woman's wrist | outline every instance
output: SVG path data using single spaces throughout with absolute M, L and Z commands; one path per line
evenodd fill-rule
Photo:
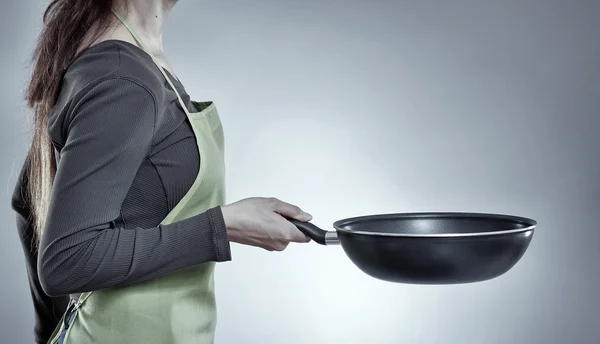
M 240 230 L 239 231 L 240 226 L 238 222 L 238 217 L 233 209 L 231 205 L 224 205 L 220 207 L 224 222 L 226 230 L 228 236 L 230 241 L 236 242 L 238 238 Z
M 225 226 L 228 230 L 233 227 L 232 226 L 234 221 L 233 217 L 234 217 L 229 206 L 227 205 L 224 205 L 220 206 L 221 211 L 225 225 Z

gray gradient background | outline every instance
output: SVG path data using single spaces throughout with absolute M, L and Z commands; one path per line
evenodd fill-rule
M 419 211 L 475 211 L 508 213 L 532 217 L 540 222 L 529 251 L 513 270 L 501 278 L 478 284 L 442 287 L 389 284 L 369 278 L 352 265 L 340 248 L 297 244 L 280 254 L 234 245 L 232 262 L 217 267 L 219 314 L 217 343 L 474 343 L 600 343 L 600 234 L 598 230 L 600 202 L 600 38 L 600 1 L 520 1 L 273 1 L 183 1 L 176 6 L 165 32 L 166 52 L 189 92 L 197 99 L 213 99 L 220 109 L 227 136 L 228 191 L 230 201 L 251 196 L 275 196 L 299 204 L 314 215 L 314 222 L 325 227 L 338 218 L 371 213 Z M 0 273 L 3 277 L 0 301 L 2 343 L 32 343 L 33 313 L 22 255 L 8 199 L 27 146 L 28 130 L 22 95 L 27 75 L 26 64 L 40 26 L 44 1 L 4 1 L 0 16 L 1 78 L 0 84 L 2 181 L 6 184 L 5 199 L 0 209 Z

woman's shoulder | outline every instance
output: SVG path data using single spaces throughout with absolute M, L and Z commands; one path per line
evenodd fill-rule
M 160 71 L 153 63 L 151 57 L 142 50 L 131 44 L 123 41 L 109 40 L 97 44 L 83 51 L 65 72 L 56 102 L 53 107 L 48 124 L 48 132 L 52 140 L 56 143 L 62 144 L 66 139 L 68 130 L 76 117 L 81 114 L 89 117 L 89 111 L 93 111 L 97 122 L 106 125 L 116 125 L 117 121 L 111 121 L 112 116 L 125 115 L 125 119 L 132 123 L 147 120 L 155 121 L 155 116 L 164 107 L 165 91 L 164 80 Z M 146 110 L 152 108 L 147 102 L 154 102 L 154 113 Z
M 61 93 L 67 98 L 71 98 L 78 93 L 83 92 L 106 80 L 124 80 L 134 82 L 145 88 L 156 96 L 161 96 L 165 89 L 162 75 L 153 62 L 150 56 L 133 44 L 118 40 L 108 40 L 99 43 L 82 52 L 66 71 L 61 89 Z

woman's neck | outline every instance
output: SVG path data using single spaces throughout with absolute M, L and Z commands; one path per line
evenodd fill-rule
M 141 39 L 146 47 L 152 52 L 158 54 L 162 54 L 163 50 L 162 37 L 163 28 L 169 13 L 177 0 L 127 0 L 127 5 L 123 6 L 123 0 L 117 1 L 116 8 L 126 15 L 127 20 L 129 24 Z M 114 33 L 123 34 L 133 39 L 126 29 L 120 27 L 115 31 L 123 31 Z
M 157 56 L 163 56 L 162 31 L 168 15 L 173 7 L 177 0 L 116 0 L 113 6 L 126 17 L 127 22 L 132 28 L 152 55 Z M 125 26 L 116 18 L 113 18 L 114 28 L 102 34 L 94 40 L 92 39 L 85 40 L 79 51 L 80 52 L 91 46 L 107 40 L 120 40 L 128 42 L 134 45 L 140 45 Z

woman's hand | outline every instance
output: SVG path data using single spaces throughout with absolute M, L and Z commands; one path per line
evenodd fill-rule
M 304 212 L 297 206 L 283 202 L 275 198 L 248 198 L 221 207 L 230 242 L 232 242 L 259 247 L 271 251 L 282 251 L 288 246 L 290 242 L 305 243 L 311 240 L 301 232 L 291 222 L 287 221 L 285 217 L 303 221 L 310 221 L 313 216 Z

